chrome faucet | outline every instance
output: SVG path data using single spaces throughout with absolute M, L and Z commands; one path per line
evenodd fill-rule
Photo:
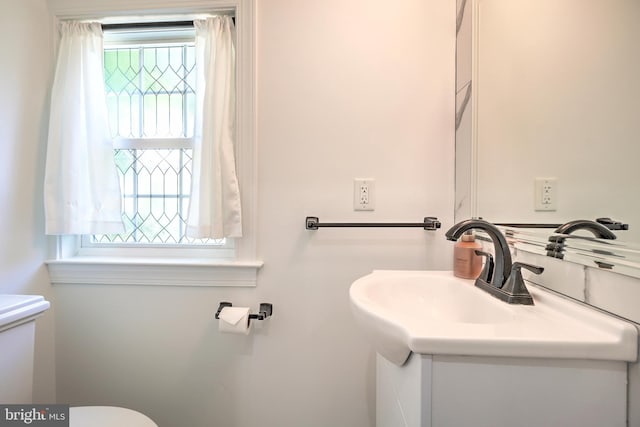
M 445 234 L 448 240 L 455 241 L 466 231 L 470 229 L 479 229 L 487 233 L 493 242 L 495 255 L 492 262 L 489 254 L 476 251 L 477 254 L 487 256 L 484 269 L 479 278 L 476 279 L 475 285 L 496 297 L 511 304 L 517 304 L 534 305 L 533 300 L 524 283 L 521 273 L 521 268 L 525 268 L 537 274 L 543 273 L 543 268 L 518 262 L 512 264 L 511 253 L 507 242 L 501 231 L 494 225 L 486 221 L 477 219 L 470 219 L 458 223 L 449 229 Z

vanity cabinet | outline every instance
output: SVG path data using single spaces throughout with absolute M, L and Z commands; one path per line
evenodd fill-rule
M 627 418 L 627 363 L 623 361 L 467 356 L 423 355 L 413 353 L 404 365 L 398 366 L 377 354 L 376 427 L 561 427 L 625 427 Z

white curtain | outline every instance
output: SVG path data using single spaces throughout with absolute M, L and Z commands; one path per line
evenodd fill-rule
M 225 16 L 193 21 L 196 32 L 196 65 L 197 69 L 196 92 L 196 106 L 193 159 L 193 171 L 190 205 L 187 224 L 187 236 L 197 238 L 242 237 L 241 205 L 234 154 L 236 114 L 235 49 L 235 31 L 231 17 Z
M 125 232 L 121 216 L 121 203 L 120 188 L 114 161 L 113 146 L 108 123 L 103 74 L 103 38 L 100 23 L 63 22 L 60 29 L 61 37 L 51 100 L 44 191 L 46 234 L 96 234 Z

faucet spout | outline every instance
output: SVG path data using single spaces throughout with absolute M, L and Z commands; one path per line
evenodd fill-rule
M 493 274 L 491 276 L 491 284 L 497 288 L 502 288 L 511 274 L 512 266 L 512 260 L 508 244 L 504 236 L 496 226 L 484 220 L 473 219 L 469 219 L 456 224 L 447 231 L 445 235 L 448 240 L 455 241 L 462 236 L 463 233 L 470 229 L 478 229 L 487 233 L 493 242 L 495 253 Z
M 616 236 L 611 230 L 601 223 L 589 220 L 576 220 L 565 223 L 558 228 L 554 231 L 560 234 L 570 234 L 575 231 L 583 229 L 591 232 L 596 237 L 604 239 L 612 240 L 616 239 Z

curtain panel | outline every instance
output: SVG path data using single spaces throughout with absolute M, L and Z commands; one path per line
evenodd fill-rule
M 196 110 L 194 136 L 193 171 L 190 205 L 187 226 L 187 236 L 195 238 L 205 238 L 242 237 L 242 221 L 239 185 L 236 173 L 235 151 L 236 125 L 236 83 L 235 32 L 232 18 L 228 16 L 218 16 L 204 20 L 194 20 L 196 32 Z
M 60 27 L 61 37 L 51 97 L 44 189 L 45 227 L 47 234 L 104 234 L 125 232 L 121 216 L 121 203 L 120 188 L 114 160 L 113 142 L 110 136 L 105 97 L 103 71 L 103 38 L 100 23 L 62 22 Z

